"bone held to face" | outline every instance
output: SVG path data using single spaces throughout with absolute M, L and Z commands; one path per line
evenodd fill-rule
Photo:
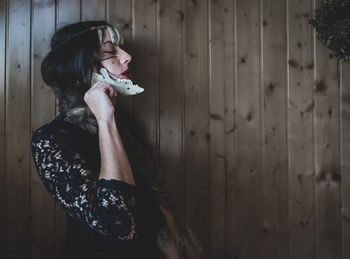
M 136 95 L 141 93 L 145 90 L 136 84 L 132 84 L 134 83 L 129 79 L 122 78 L 118 78 L 115 80 L 112 79 L 105 68 L 101 68 L 100 73 L 93 72 L 92 75 L 91 85 L 95 84 L 97 82 L 103 81 L 108 83 L 112 85 L 116 88 L 117 92 L 123 95 Z

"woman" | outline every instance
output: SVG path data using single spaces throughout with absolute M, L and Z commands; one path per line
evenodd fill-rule
M 172 215 L 170 207 L 164 202 L 162 192 L 156 192 L 157 187 L 153 180 L 154 165 L 150 156 L 132 131 L 136 128 L 122 110 L 116 110 L 116 99 L 118 95 L 114 87 L 104 82 L 90 83 L 92 72 L 98 72 L 101 67 L 105 68 L 113 79 L 122 77 L 132 57 L 120 47 L 122 39 L 118 31 L 105 21 L 91 21 L 76 23 L 63 27 L 54 34 L 51 43 L 51 50 L 42 62 L 42 75 L 44 80 L 53 90 L 59 101 L 60 115 L 35 131 L 32 137 L 32 155 L 39 175 L 50 194 L 65 211 L 67 216 L 67 232 L 61 258 L 161 258 L 182 258 L 196 241 L 190 230 L 182 224 Z M 111 38 L 118 37 L 116 42 Z

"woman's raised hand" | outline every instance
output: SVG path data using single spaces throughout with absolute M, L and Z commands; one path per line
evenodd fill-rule
M 107 122 L 114 118 L 115 109 L 113 104 L 112 99 L 117 97 L 117 92 L 115 88 L 111 85 L 105 82 L 97 82 L 84 94 L 84 100 L 95 116 L 98 123 L 103 122 Z

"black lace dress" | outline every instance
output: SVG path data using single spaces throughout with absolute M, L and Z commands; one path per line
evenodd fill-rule
M 100 163 L 100 155 L 98 139 L 98 134 L 94 134 L 71 123 L 64 121 L 65 113 L 61 113 L 55 119 L 36 130 L 32 137 L 32 154 L 39 176 L 50 194 L 66 213 L 67 221 L 67 229 L 65 242 L 61 254 L 61 258 L 123 258 L 154 259 L 160 257 L 156 241 L 157 235 L 166 222 L 160 210 L 159 205 L 152 193 L 150 185 L 143 171 L 139 169 L 142 163 L 133 152 L 133 148 L 129 144 L 122 126 L 117 125 L 129 160 L 133 171 L 136 187 L 115 179 L 99 179 Z

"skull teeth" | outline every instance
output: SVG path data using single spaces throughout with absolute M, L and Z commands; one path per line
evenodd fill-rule
M 144 91 L 144 89 L 133 83 L 130 79 L 126 78 L 116 78 L 115 80 L 109 77 L 109 75 L 106 69 L 105 68 L 101 68 L 100 72 L 98 73 L 93 72 L 92 79 L 92 81 L 91 79 L 92 84 L 99 81 L 104 81 L 116 87 L 117 91 L 124 95 L 133 95 L 138 94 Z
M 124 78 L 117 78 L 116 81 L 126 84 L 132 84 L 132 81 L 128 79 Z

